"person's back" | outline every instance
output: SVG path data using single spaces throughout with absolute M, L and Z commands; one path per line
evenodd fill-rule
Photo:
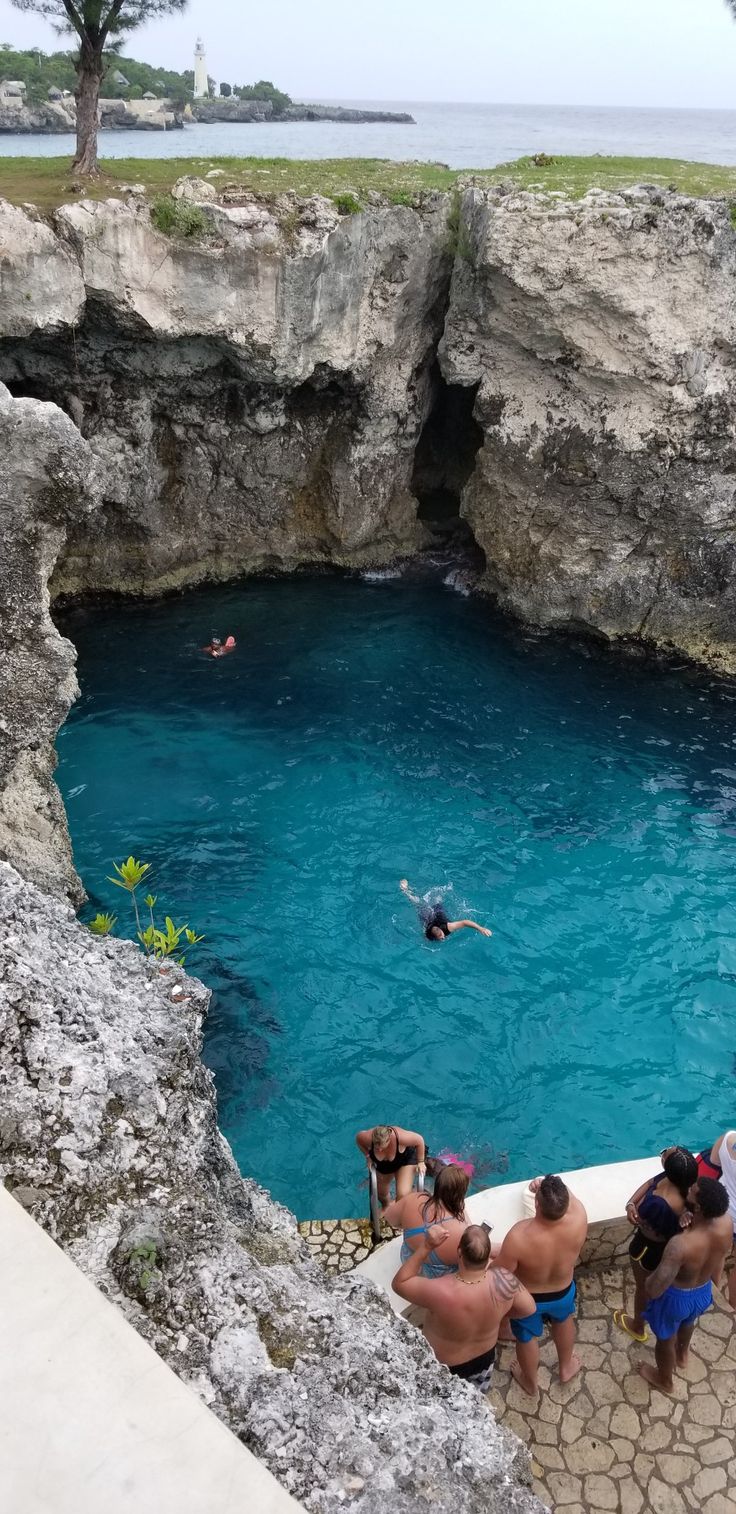
M 501 1322 L 508 1313 L 517 1289 L 515 1280 L 503 1269 L 490 1267 L 479 1280 L 453 1275 L 440 1279 L 432 1285 L 436 1290 L 434 1297 L 426 1306 L 428 1312 L 424 1325 L 424 1333 L 440 1361 L 453 1365 L 478 1356 L 496 1345 Z
M 561 1383 L 568 1382 L 580 1369 L 580 1363 L 574 1352 L 576 1294 L 574 1268 L 587 1234 L 587 1215 L 583 1206 L 558 1176 L 548 1175 L 531 1185 L 535 1195 L 535 1216 L 513 1226 L 502 1243 L 498 1264 L 514 1273 L 530 1292 L 535 1302 L 535 1315 L 512 1323 L 511 1329 L 516 1342 L 516 1360 L 511 1369 L 522 1390 L 532 1396 L 538 1391 L 539 1345 L 545 1326 L 549 1326 L 557 1350 Z
M 678 1269 L 671 1285 L 682 1290 L 698 1288 L 710 1281 L 715 1283 L 719 1281 L 724 1263 L 731 1250 L 732 1236 L 730 1216 L 726 1214 L 713 1219 L 705 1226 L 692 1226 L 677 1238 Z
M 423 1332 L 439 1361 L 448 1366 L 451 1372 L 486 1392 L 490 1383 L 500 1325 L 505 1316 L 522 1317 L 534 1311 L 533 1300 L 515 1277 L 504 1269 L 491 1265 L 491 1246 L 487 1231 L 482 1226 L 472 1225 L 466 1228 L 460 1242 L 458 1271 L 430 1282 L 418 1275 L 429 1245 L 436 1244 L 438 1232 L 432 1227 L 423 1245 L 404 1264 L 393 1280 L 394 1290 L 402 1297 L 426 1310 Z
M 555 1221 L 549 1221 L 537 1214 L 532 1218 L 519 1222 L 510 1233 L 515 1255 L 515 1271 L 520 1280 L 531 1292 L 552 1291 L 568 1287 L 572 1280 L 574 1268 L 587 1235 L 587 1214 L 581 1202 L 571 1194 L 567 1212 Z
M 401 1257 L 402 1263 L 421 1244 L 430 1227 L 441 1237 L 423 1264 L 422 1275 L 429 1278 L 437 1277 L 449 1270 L 457 1271 L 459 1242 L 467 1226 L 464 1207 L 469 1181 L 468 1175 L 460 1169 L 448 1164 L 441 1169 L 436 1179 L 433 1194 L 415 1191 L 389 1204 L 383 1213 L 387 1224 L 403 1229 Z

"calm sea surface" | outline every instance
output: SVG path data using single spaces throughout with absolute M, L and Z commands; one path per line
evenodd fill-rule
M 100 144 L 104 157 L 137 157 L 251 155 L 311 159 L 345 157 L 370 157 L 441 162 L 456 168 L 485 168 L 539 151 L 569 155 L 600 154 L 678 158 L 736 165 L 736 111 L 638 109 L 548 106 L 447 104 L 407 102 L 344 102 L 340 103 L 411 112 L 416 126 L 320 123 L 194 125 L 172 133 L 103 132 Z M 0 138 L 0 155 L 69 155 L 73 149 L 72 136 L 4 136 Z
M 422 1130 L 432 1146 L 474 1156 L 485 1179 L 629 1158 L 676 1141 L 708 1142 L 733 1119 L 736 1088 L 736 693 L 730 685 L 525 632 L 440 585 L 299 578 L 204 589 L 163 601 L 75 610 L 61 621 L 78 648 L 82 694 L 59 738 L 59 770 L 78 866 L 96 907 L 117 910 L 124 933 L 132 934 L 124 896 L 105 881 L 113 863 L 132 852 L 153 863 L 152 887 L 170 913 L 207 934 L 191 965 L 215 990 L 204 1050 L 217 1084 L 221 1123 L 244 1173 L 252 1173 L 302 1217 L 365 1213 L 364 1166 L 353 1144 L 356 1128 L 382 1121 Z M 451 918 L 471 915 L 494 928 L 491 941 L 467 930 L 443 945 L 429 945 L 397 885 L 405 874 L 418 892 L 440 890 Z M 217 663 L 198 651 L 214 632 L 237 636 L 237 652 Z

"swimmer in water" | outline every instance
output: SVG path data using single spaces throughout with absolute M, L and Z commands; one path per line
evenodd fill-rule
M 210 644 L 202 649 L 206 653 L 214 658 L 218 658 L 227 655 L 235 649 L 236 645 L 235 639 L 231 634 L 223 644 L 222 639 L 213 636 Z
M 428 904 L 410 891 L 408 881 L 403 878 L 400 882 L 400 887 L 410 901 L 417 907 L 424 928 L 425 937 L 431 941 L 442 941 L 450 935 L 464 928 L 471 928 L 487 938 L 492 936 L 491 930 L 468 919 L 450 921 L 443 907 L 438 903 Z

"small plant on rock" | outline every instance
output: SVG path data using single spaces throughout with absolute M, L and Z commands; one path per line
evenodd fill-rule
M 188 201 L 174 199 L 173 195 L 161 195 L 151 205 L 151 220 L 156 229 L 166 235 L 187 239 L 195 239 L 205 235 L 208 228 L 207 218 L 201 207 Z
M 188 924 L 176 925 L 170 916 L 165 915 L 163 928 L 157 925 L 154 913 L 157 902 L 157 897 L 149 893 L 143 902 L 148 911 L 148 922 L 144 929 L 138 898 L 138 889 L 151 869 L 151 864 L 138 860 L 131 855 L 124 862 L 113 864 L 116 876 L 110 876 L 107 880 L 128 893 L 135 917 L 137 937 L 146 955 L 160 961 L 173 957 L 180 965 L 184 965 L 188 948 L 198 944 L 205 938 L 191 929 Z M 99 913 L 88 927 L 96 935 L 105 936 L 110 934 L 117 920 L 116 915 Z M 182 941 L 187 944 L 182 951 Z
M 102 937 L 110 935 L 117 921 L 117 916 L 111 913 L 106 913 L 98 912 L 92 921 L 89 922 L 89 928 L 92 933 L 98 936 Z
M 363 207 L 360 201 L 352 191 L 347 191 L 331 197 L 340 215 L 349 216 L 361 212 Z

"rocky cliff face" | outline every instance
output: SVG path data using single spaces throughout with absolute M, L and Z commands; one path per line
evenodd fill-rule
M 727 206 L 644 189 L 571 201 L 551 196 L 467 189 L 451 248 L 448 198 L 431 197 L 422 210 L 377 205 L 346 219 L 325 199 L 264 201 L 202 185 L 204 235 L 185 241 L 157 233 L 141 200 L 64 207 L 50 228 L 7 206 L 0 209 L 5 258 L 0 375 L 14 393 L 56 400 L 78 424 L 103 474 L 102 516 L 71 528 L 53 580 L 53 593 L 109 589 L 149 593 L 199 579 L 318 562 L 358 565 L 413 551 L 426 540 L 411 487 L 413 462 L 436 395 L 436 356 L 445 386 L 470 402 L 445 406 L 442 434 L 423 438 L 423 456 L 442 461 L 442 478 L 466 479 L 459 507 L 487 558 L 482 585 L 520 615 L 544 624 L 584 626 L 608 636 L 644 636 L 731 669 L 736 663 L 734 631 L 734 272 L 736 241 Z
M 106 589 L 151 592 L 207 576 L 224 577 L 261 567 L 294 567 L 303 562 L 381 560 L 418 546 L 421 537 L 410 487 L 414 451 L 429 404 L 429 370 L 441 329 L 451 264 L 443 238 L 445 210 L 441 203 L 420 214 L 406 207 L 386 208 L 343 220 L 325 200 L 266 208 L 252 198 L 239 205 L 205 205 L 209 234 L 196 242 L 183 242 L 157 233 L 141 203 L 81 204 L 60 210 L 55 225 L 56 261 L 72 262 L 87 294 L 83 320 L 72 309 L 50 322 L 23 254 L 17 211 L 5 220 L 10 256 L 10 332 L 24 338 L 3 343 L 0 372 L 13 392 L 51 397 L 75 418 L 104 471 L 102 520 L 71 535 L 55 576 L 55 593 Z
M 152 591 L 204 578 L 308 562 L 360 563 L 414 550 L 425 539 L 411 485 L 419 436 L 424 490 L 437 460 L 439 493 L 456 500 L 486 556 L 484 584 L 517 612 L 548 624 L 579 623 L 609 635 L 644 634 L 734 667 L 734 237 L 725 207 L 646 193 L 588 198 L 580 204 L 469 189 L 451 248 L 446 200 L 430 200 L 422 210 L 379 206 L 343 221 L 329 201 L 205 201 L 206 235 L 188 243 L 160 235 L 141 200 L 67 206 L 52 221 L 0 204 L 2 304 L 0 418 L 0 518 L 7 547 L 0 572 L 0 851 L 25 877 L 0 863 L 0 1085 L 0 1171 L 5 1181 L 168 1359 L 311 1509 L 418 1514 L 430 1504 L 468 1514 L 536 1507 L 516 1482 L 515 1450 L 477 1397 L 438 1368 L 418 1335 L 390 1318 L 386 1303 L 355 1278 L 327 1282 L 303 1253 L 291 1220 L 237 1173 L 216 1126 L 211 1085 L 198 1057 L 206 993 L 195 983 L 180 1004 L 132 946 L 96 942 L 74 922 L 69 907 L 37 891 L 76 893 L 63 812 L 53 784 L 53 738 L 75 692 L 72 651 L 49 619 L 50 592 Z
M 591 193 L 579 204 L 528 194 L 494 195 L 471 191 L 465 195 L 461 256 L 457 257 L 440 360 L 446 380 L 478 387 L 475 412 L 485 434 L 474 472 L 463 494 L 462 509 L 486 555 L 485 585 L 509 608 L 538 623 L 581 626 L 613 636 L 646 637 L 725 667 L 736 667 L 734 620 L 736 570 L 736 324 L 733 299 L 736 241 L 727 206 L 643 189 L 622 194 Z
M 96 940 L 76 922 L 69 907 L 41 893 L 0 862 L 0 1178 L 159 1352 L 309 1509 L 324 1514 L 425 1514 L 427 1507 L 477 1514 L 542 1514 L 541 1505 L 519 1481 L 527 1476 L 526 1453 L 497 1425 L 481 1396 L 440 1369 L 418 1331 L 394 1319 L 387 1301 L 371 1284 L 350 1274 L 330 1281 L 308 1256 L 293 1219 L 252 1182 L 241 1178 L 217 1125 L 212 1079 L 198 1058 L 208 993 L 177 969 L 163 974 L 131 944 Z M 171 992 L 175 977 L 190 996 L 175 1003 Z
M 54 745 L 57 732 L 77 694 L 74 648 L 58 634 L 49 614 L 48 579 L 71 526 L 95 505 L 91 451 L 69 418 L 52 405 L 29 400 L 13 400 L 0 383 L 0 517 L 4 549 L 0 561 L 0 857 L 11 857 L 27 878 L 81 900 L 82 892 L 73 868 L 64 808 L 52 776 L 56 763 Z

